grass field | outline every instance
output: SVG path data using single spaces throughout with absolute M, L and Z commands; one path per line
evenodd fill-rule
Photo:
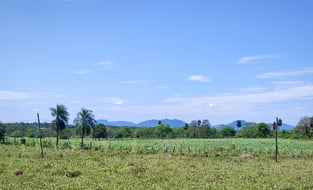
M 237 151 L 264 154 L 275 154 L 275 139 L 253 139 L 231 138 L 226 138 L 224 139 L 138 139 L 108 140 L 99 141 L 92 139 L 85 139 L 85 147 L 88 149 L 98 150 L 103 152 L 122 151 L 141 153 L 151 153 L 176 152 L 184 153 L 203 152 L 214 152 L 217 150 L 223 150 L 236 149 Z M 278 139 L 279 147 L 280 154 L 297 155 L 306 154 L 313 155 L 313 141 L 288 139 Z M 75 139 L 74 138 L 69 140 L 60 140 L 59 148 L 64 149 L 80 149 L 80 144 L 81 140 L 79 138 Z M 43 141 L 44 147 L 55 147 L 55 138 L 44 138 Z M 39 139 L 33 138 L 26 138 L 26 146 L 39 146 Z M 20 145 L 20 139 L 9 138 L 7 141 L 11 144 Z
M 71 140 L 68 148 L 44 148 L 45 157 L 41 159 L 38 143 L 34 146 L 14 145 L 0 145 L 0 189 L 313 189 L 313 142 L 297 140 L 280 140 L 281 155 L 277 164 L 274 158 L 274 139 L 204 139 L 148 140 L 130 140 L 106 141 L 91 141 L 93 149 L 87 150 L 79 150 L 79 141 Z M 23 175 L 15 177 L 12 173 L 18 169 L 23 170 Z M 33 139 L 27 139 L 30 144 Z M 63 144 L 69 141 L 62 141 Z

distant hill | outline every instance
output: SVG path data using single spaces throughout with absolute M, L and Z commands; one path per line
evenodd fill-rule
M 242 126 L 243 128 L 247 122 L 244 120 L 240 120 L 241 122 L 241 127 L 239 127 L 241 128 L 237 127 L 237 120 L 234 121 L 228 124 L 228 126 L 232 126 L 235 130 L 241 130 Z
M 229 126 L 233 127 L 236 131 L 242 130 L 240 129 L 245 126 L 248 122 L 244 121 L 246 120 L 241 120 L 242 124 L 242 127 L 240 128 L 237 127 L 237 120 L 234 121 L 228 124 L 219 124 L 211 126 L 217 129 L 221 129 L 224 126 Z M 289 124 L 285 124 L 283 123 L 281 127 L 280 126 L 279 130 L 292 130 L 296 127 L 294 126 Z M 272 128 L 272 124 L 267 124 L 270 125 Z
M 283 123 L 281 127 L 278 129 L 283 130 L 292 130 L 296 127 L 294 126 L 289 124 L 285 124 Z
M 149 120 L 143 121 L 137 124 L 138 127 L 154 127 L 158 125 L 159 120 L 153 119 L 154 120 Z M 164 124 L 163 121 L 162 123 Z
M 124 126 L 135 127 L 136 125 L 135 123 L 126 121 L 110 121 L 103 119 L 99 120 L 97 120 L 97 123 L 101 123 L 106 125 L 117 126 Z
M 241 130 L 242 126 L 243 128 L 247 122 L 244 120 L 240 120 L 241 122 L 241 128 L 238 128 L 237 125 L 237 120 L 234 121 L 228 124 L 219 124 L 211 126 L 219 130 L 220 129 L 224 126 L 229 126 L 233 127 L 236 131 L 239 130 Z
M 135 123 L 127 121 L 110 121 L 103 119 L 99 120 L 97 120 L 97 123 L 101 123 L 106 125 L 119 126 L 139 127 L 154 127 L 158 125 L 159 120 L 154 119 L 152 120 L 148 120 L 137 123 Z M 169 124 L 172 128 L 183 127 L 185 124 L 185 122 L 181 120 L 175 119 L 163 119 L 160 121 L 164 124 Z
M 137 123 L 126 121 L 110 121 L 103 119 L 99 119 L 101 120 L 97 120 L 97 123 L 102 123 L 106 125 L 117 126 L 122 127 L 120 126 L 139 127 L 154 127 L 158 125 L 159 120 L 154 119 L 150 120 L 147 120 Z M 168 124 L 173 128 L 184 127 L 186 122 L 176 119 L 163 119 L 160 121 L 164 124 Z M 222 124 L 212 125 L 211 127 L 215 128 L 219 130 L 224 126 L 230 126 L 234 128 L 237 131 L 241 130 L 242 127 L 243 127 L 248 123 L 244 120 L 241 120 L 242 125 L 241 129 L 237 127 L 237 120 L 234 121 L 228 124 Z M 294 126 L 287 124 L 283 124 L 280 128 L 280 130 L 290 130 L 294 129 Z

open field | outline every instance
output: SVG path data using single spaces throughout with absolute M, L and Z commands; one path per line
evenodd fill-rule
M 123 151 L 135 153 L 159 153 L 168 152 L 191 153 L 207 153 L 214 152 L 217 150 L 225 150 L 234 149 L 242 153 L 246 152 L 262 154 L 275 154 L 275 139 L 255 139 L 233 138 L 226 138 L 224 139 L 134 139 L 112 140 L 104 140 L 100 141 L 92 139 L 85 139 L 84 142 L 86 149 L 98 150 L 104 152 L 118 151 L 117 152 Z M 304 154 L 313 155 L 313 141 L 288 139 L 278 139 L 279 146 L 279 150 L 282 155 L 300 155 Z M 59 145 L 60 149 L 80 149 L 80 144 L 81 140 L 73 138 L 69 140 L 60 140 Z M 39 147 L 39 139 L 33 138 L 26 138 L 26 146 L 32 146 Z M 44 138 L 43 143 L 44 147 L 55 147 L 55 138 Z M 15 139 L 10 138 L 6 141 L 13 145 L 21 145 L 20 137 Z
M 45 157 L 41 159 L 38 143 L 34 146 L 14 145 L 0 145 L 0 189 L 313 189 L 313 156 L 312 152 L 313 142 L 294 140 L 280 140 L 281 153 L 279 163 L 275 163 L 273 152 L 274 144 L 273 139 L 197 139 L 158 140 L 153 140 L 91 141 L 94 148 L 87 150 L 79 150 L 79 141 L 71 140 L 73 144 L 77 143 L 77 147 L 61 148 L 44 148 Z M 23 175 L 15 177 L 12 173 L 18 169 L 23 170 Z M 32 139 L 27 139 L 27 142 L 32 142 Z

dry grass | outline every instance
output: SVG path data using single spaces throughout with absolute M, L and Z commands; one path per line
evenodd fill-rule
M 50 148 L 45 148 L 45 157 L 40 159 L 40 152 L 38 147 L 33 147 L 6 145 L 0 145 L 0 189 L 253 189 L 313 189 L 313 182 L 312 178 L 313 168 L 313 160 L 311 156 L 305 155 L 300 156 L 286 155 L 282 156 L 279 163 L 275 162 L 273 155 L 254 154 L 246 153 L 234 150 L 230 151 L 226 150 L 215 152 L 201 153 L 159 153 L 141 154 L 137 152 L 117 151 L 111 153 L 91 150 L 56 149 Z M 23 175 L 16 177 L 11 174 L 18 169 L 23 171 Z

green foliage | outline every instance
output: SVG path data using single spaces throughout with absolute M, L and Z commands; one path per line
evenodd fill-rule
M 0 142 L 4 142 L 6 133 L 6 126 L 0 122 Z
M 93 138 L 97 138 L 99 139 L 104 138 L 108 137 L 107 136 L 106 126 L 103 124 L 96 124 L 92 129 L 92 134 Z
M 38 128 L 36 131 L 36 128 L 31 128 L 27 130 L 27 132 L 26 136 L 32 138 L 40 136 L 39 135 Z
M 25 138 L 21 138 L 21 140 L 20 140 L 22 145 L 26 145 L 26 139 Z
M 179 139 L 171 140 L 167 139 L 137 140 L 92 141 L 95 145 L 103 145 L 101 151 L 70 149 L 63 149 L 45 148 L 45 158 L 40 158 L 38 148 L 26 146 L 0 145 L 0 183 L 2 189 L 52 189 L 99 189 L 258 189 L 263 190 L 274 189 L 313 189 L 313 184 L 312 180 L 313 164 L 312 142 L 301 140 L 281 140 L 280 163 L 274 163 L 272 153 L 274 144 L 272 139 L 237 139 Z M 168 152 L 161 151 L 153 152 L 151 147 L 163 149 L 168 146 Z M 13 172 L 18 169 L 24 172 L 22 176 L 13 176 Z M 68 141 L 60 140 L 60 148 L 66 142 L 75 143 L 75 140 Z M 190 146 L 191 152 L 187 153 Z M 107 149 L 110 144 L 111 150 Z M 31 140 L 27 139 L 27 143 Z
M 114 128 L 116 127 L 108 126 L 106 128 L 107 133 L 107 137 L 110 138 L 114 138 L 114 137 L 113 133 L 115 129 Z
M 199 127 L 198 131 L 199 129 L 199 137 L 202 138 L 207 138 L 209 135 L 209 130 L 210 130 L 209 126 L 205 125 L 204 125 L 200 127 Z
M 119 127 L 121 128 L 117 128 L 114 132 L 113 134 L 114 138 L 130 138 L 132 135 L 132 133 L 129 127 Z
M 6 129 L 7 136 L 16 137 L 21 137 L 26 136 L 28 127 L 26 127 L 22 124 L 14 123 L 10 124 L 6 124 L 5 123 Z
M 236 132 L 233 127 L 229 126 L 226 126 L 222 127 L 222 128 L 220 132 L 223 138 L 224 136 L 224 138 L 227 137 L 225 138 L 230 137 L 234 137 L 236 133 Z
M 273 156 L 275 149 L 275 142 L 271 138 L 254 139 L 232 138 L 204 139 L 135 139 L 127 138 L 116 140 L 116 139 L 101 141 L 89 138 L 86 138 L 85 144 L 89 146 L 90 149 L 100 150 L 106 154 L 118 154 L 125 151 L 141 154 L 161 153 L 166 150 L 184 155 L 186 154 L 213 153 L 217 148 L 221 148 L 224 150 L 228 150 L 235 143 L 236 151 L 243 152 L 250 152 L 254 154 L 260 154 Z M 286 156 L 313 155 L 312 142 L 307 140 L 280 139 L 280 156 Z M 69 140 L 60 140 L 60 147 L 63 149 L 80 149 L 80 138 L 73 138 Z M 39 147 L 39 138 L 26 138 L 26 146 Z M 44 138 L 43 141 L 44 147 L 51 148 L 55 147 L 53 138 Z M 6 144 L 17 145 L 21 145 L 21 138 L 9 138 L 6 140 Z
M 269 136 L 271 132 L 270 127 L 270 126 L 265 123 L 262 122 L 262 123 L 257 124 L 256 129 L 256 136 L 259 137 L 263 138 L 267 138 L 267 136 Z
M 161 124 L 155 127 L 146 128 L 146 127 L 128 127 L 123 127 L 105 126 L 107 135 L 100 138 L 138 138 L 142 139 L 155 138 L 226 138 L 233 137 L 233 134 L 224 134 L 226 133 L 223 128 L 219 129 L 209 127 L 209 125 L 205 125 L 205 120 L 202 121 L 200 126 L 198 126 L 198 120 L 194 120 L 193 125 L 186 125 L 180 128 L 172 128 L 161 123 Z M 266 138 L 274 136 L 273 131 L 268 131 L 267 127 L 263 127 L 269 124 L 261 123 L 258 124 L 250 122 L 244 125 L 237 131 L 235 131 L 235 137 L 244 138 Z M 9 124 L 3 124 L 6 128 L 6 136 L 13 137 L 39 137 L 38 130 L 38 123 L 11 123 Z M 308 125 L 300 125 L 300 121 L 295 130 L 282 131 L 278 130 L 278 136 L 281 138 L 304 139 L 310 138 L 307 133 L 311 129 L 311 120 L 307 120 Z M 64 130 L 59 132 L 59 138 L 64 139 L 75 138 L 77 133 L 81 137 L 82 132 L 80 127 L 72 128 L 69 124 Z M 43 137 L 56 137 L 56 132 L 51 128 L 49 123 L 42 123 L 41 125 L 43 129 L 42 131 Z M 102 131 L 96 127 L 89 127 L 86 131 L 84 138 L 88 136 L 91 133 L 94 138 L 102 133 L 104 136 L 104 131 Z
M 210 133 L 211 128 L 209 120 L 205 119 L 203 121 L 199 120 L 194 120 L 189 124 L 191 125 L 186 124 L 183 128 L 185 130 L 180 133 L 181 134 L 176 134 L 176 137 L 180 137 L 195 138 L 205 138 L 212 137 L 212 133 Z M 213 132 L 214 134 L 214 131 Z
M 56 118 L 52 121 L 52 128 L 57 131 L 61 131 L 65 128 L 68 123 L 69 118 L 69 114 L 66 107 L 65 106 L 61 104 L 57 104 L 56 108 L 50 108 L 51 114 L 51 115 Z
M 172 132 L 172 130 L 170 126 L 169 125 L 159 124 L 155 129 L 155 135 L 159 138 L 163 138 L 170 137 Z
M 246 126 L 242 128 L 241 131 L 239 131 L 236 135 L 241 138 L 256 138 L 257 136 L 257 127 L 255 126 Z
M 51 128 L 56 131 L 56 146 L 58 146 L 59 140 L 59 132 L 65 129 L 68 123 L 69 118 L 69 114 L 66 107 L 65 106 L 61 104 L 57 104 L 56 108 L 50 108 L 51 114 L 51 115 L 56 118 L 52 121 L 51 126 Z
M 74 136 L 75 130 L 74 132 L 74 128 L 71 128 L 67 127 L 62 131 L 60 132 L 59 137 L 61 139 L 69 139 Z
M 185 134 L 186 131 L 182 128 L 172 128 L 172 132 L 170 134 L 170 138 L 182 137 L 186 138 L 186 132 Z
M 156 138 L 155 134 L 154 133 L 154 128 L 153 128 L 139 127 L 141 128 L 136 128 L 134 131 L 134 137 L 139 138 Z
M 76 118 L 74 120 L 75 126 L 76 124 L 77 131 L 81 136 L 81 147 L 85 146 L 84 145 L 83 141 L 85 137 L 89 135 L 92 128 L 96 123 L 95 117 L 92 112 L 91 110 L 88 110 L 84 108 L 83 107 L 79 113 L 78 113 Z
M 296 131 L 300 134 L 306 135 L 309 138 L 311 138 L 312 134 L 313 126 L 313 117 L 309 118 L 311 117 L 302 117 L 299 121 L 296 127 Z
M 217 138 L 218 136 L 218 132 L 216 128 L 210 128 L 208 136 L 210 138 Z

